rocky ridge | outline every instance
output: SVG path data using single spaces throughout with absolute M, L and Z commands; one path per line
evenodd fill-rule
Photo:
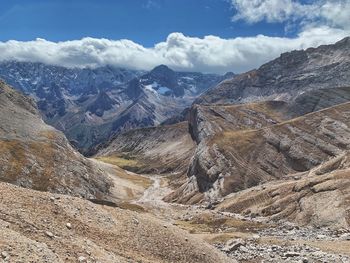
M 236 76 L 231 79 L 224 81 L 216 87 L 203 94 L 196 102 L 201 104 L 210 103 L 242 103 L 265 100 L 277 100 L 291 101 L 304 92 L 324 88 L 349 86 L 350 56 L 350 36 L 332 45 L 324 45 L 316 48 L 312 48 L 284 53 L 280 57 L 265 64 L 259 68 Z

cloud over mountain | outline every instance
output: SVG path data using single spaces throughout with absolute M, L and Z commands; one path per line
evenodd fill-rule
M 203 38 L 190 37 L 180 33 L 171 33 L 165 41 L 148 48 L 129 40 L 124 39 L 120 40 L 98 39 L 89 37 L 78 40 L 59 42 L 53 42 L 42 39 L 24 42 L 12 40 L 5 42 L 0 42 L 0 60 L 14 60 L 39 62 L 70 67 L 95 67 L 109 64 L 114 66 L 148 70 L 159 64 L 165 64 L 177 70 L 189 71 L 220 72 L 233 71 L 237 73 L 254 68 L 286 51 L 316 46 L 335 42 L 348 35 L 350 31 L 350 20 L 347 16 L 350 12 L 350 2 L 343 0 L 318 0 L 308 4 L 303 4 L 299 1 L 285 0 L 231 0 L 235 13 L 232 20 L 243 20 L 249 23 L 256 23 L 260 21 L 286 23 L 293 23 L 297 25 L 298 34 L 294 37 L 276 37 L 261 35 L 250 37 L 241 37 L 226 39 L 210 35 Z

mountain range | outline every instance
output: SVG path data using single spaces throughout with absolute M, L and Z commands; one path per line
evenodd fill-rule
M 350 54 L 350 37 L 333 44 L 285 53 L 256 69 L 237 75 L 230 73 L 223 75 L 183 72 L 175 72 L 163 64 L 148 72 L 113 68 L 108 66 L 100 68 L 66 68 L 36 63 L 10 61 L 0 63 L 0 77 L 6 81 L 0 81 L 0 257 L 7 262 L 171 262 L 343 262 L 350 261 Z
M 86 154 L 93 151 L 95 146 L 109 139 L 114 134 L 140 127 L 155 126 L 180 113 L 187 107 L 189 107 L 195 98 L 227 77 L 232 76 L 231 72 L 223 76 L 211 74 L 176 72 L 163 65 L 159 66 L 148 72 L 114 68 L 109 66 L 91 69 L 67 68 L 36 63 L 8 61 L 0 63 L 0 77 L 16 89 L 34 98 L 37 103 L 40 112 L 45 122 L 64 132 L 68 139 L 77 149 Z
M 349 135 L 350 63 L 350 38 L 345 38 L 336 44 L 287 53 L 255 70 L 235 76 L 202 94 L 194 103 L 187 114 L 184 122 L 167 126 L 161 136 L 170 141 L 174 133 L 178 134 L 178 145 L 185 143 L 187 133 L 196 144 L 195 149 L 187 142 L 188 151 L 182 154 L 189 162 L 182 162 L 188 166 L 179 170 L 165 164 L 177 161 L 176 153 L 185 147 L 173 148 L 164 156 L 172 156 L 165 162 L 162 154 L 153 154 L 151 160 L 146 152 L 161 146 L 153 136 L 158 132 L 148 133 L 143 129 L 117 135 L 107 148 L 100 150 L 96 156 L 108 156 L 112 158 L 126 158 L 142 162 L 162 164 L 170 169 L 181 174 L 173 178 L 176 189 L 164 199 L 170 202 L 177 202 L 194 204 L 206 202 L 216 204 L 232 194 L 272 182 L 287 182 L 292 179 L 303 181 L 309 172 L 326 162 L 347 153 L 350 147 Z M 338 219 L 325 218 L 319 222 L 330 225 Z M 145 149 L 144 141 L 151 141 L 155 143 Z M 336 196 L 337 187 L 336 183 L 330 187 Z M 143 139 L 135 142 L 134 137 L 141 135 Z M 348 222 L 349 218 L 344 214 L 343 220 Z M 165 129 L 164 126 L 153 129 Z M 187 125 L 187 129 L 179 128 Z M 344 209 L 350 208 L 346 204 Z M 323 211 L 316 211 L 317 215 Z

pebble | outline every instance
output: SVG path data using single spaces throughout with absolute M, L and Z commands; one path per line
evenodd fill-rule
M 9 256 L 8 252 L 4 251 L 1 253 L 1 255 L 3 259 L 7 259 Z
M 300 253 L 291 251 L 289 251 L 285 253 L 284 256 L 287 257 L 296 257 L 300 256 Z
M 84 256 L 80 256 L 78 259 L 78 262 L 86 262 L 87 260 Z
M 45 233 L 48 237 L 53 238 L 54 238 L 54 234 L 52 232 L 48 231 L 45 232 Z
M 72 227 L 71 223 L 67 223 L 66 226 L 68 229 L 71 229 Z

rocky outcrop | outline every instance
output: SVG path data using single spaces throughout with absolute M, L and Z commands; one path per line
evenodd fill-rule
M 23 95 L 9 87 L 4 82 L 0 82 L 0 181 L 11 183 L 24 187 L 42 191 L 69 194 L 86 198 L 103 198 L 108 195 L 111 182 L 95 165 L 81 155 L 72 148 L 62 133 L 44 123 L 40 117 L 37 109 L 33 100 Z
M 238 75 L 231 79 L 224 81 L 215 88 L 210 90 L 201 96 L 196 102 L 199 103 L 237 103 L 276 99 L 290 101 L 305 91 L 315 90 L 323 88 L 350 86 L 350 80 L 349 76 L 350 68 L 350 36 L 332 45 L 324 45 L 317 48 L 313 48 L 285 53 L 278 58 L 261 66 L 259 69 L 253 70 L 243 74 Z

